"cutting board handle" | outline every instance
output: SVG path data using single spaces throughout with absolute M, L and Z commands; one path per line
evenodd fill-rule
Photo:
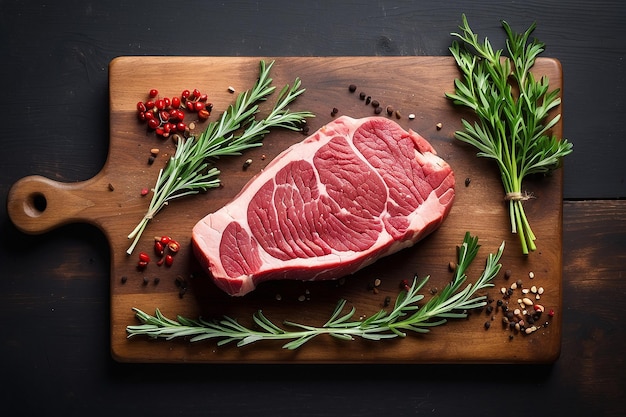
M 94 198 L 90 198 L 90 194 L 94 191 L 96 183 L 93 179 L 87 181 L 72 183 L 64 183 L 55 181 L 42 176 L 35 175 L 22 178 L 15 183 L 9 191 L 7 207 L 9 216 L 16 227 L 24 233 L 33 234 L 41 234 L 65 224 L 77 222 L 91 222 L 89 209 L 95 206 Z

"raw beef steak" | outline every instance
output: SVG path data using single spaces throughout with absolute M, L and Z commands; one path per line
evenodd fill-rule
M 449 165 L 440 158 L 425 139 L 413 131 L 406 132 L 395 122 L 383 117 L 356 119 L 343 116 L 326 125 L 303 141 L 285 150 L 245 186 L 235 199 L 216 212 L 208 215 L 194 226 L 192 238 L 195 255 L 221 289 L 232 295 L 241 296 L 253 290 L 260 282 L 279 279 L 318 280 L 336 279 L 355 272 L 380 258 L 412 245 L 439 227 L 449 212 L 454 198 L 454 175 Z

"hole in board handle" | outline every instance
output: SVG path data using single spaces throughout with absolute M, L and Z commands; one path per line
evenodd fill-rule
M 24 212 L 30 217 L 38 217 L 43 214 L 47 207 L 47 200 L 44 194 L 39 192 L 34 193 L 30 194 L 24 203 Z

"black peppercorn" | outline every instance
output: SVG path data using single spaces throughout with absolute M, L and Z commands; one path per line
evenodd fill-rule
M 389 306 L 391 301 L 391 297 L 390 296 L 386 296 L 384 300 L 384 307 L 388 307 Z

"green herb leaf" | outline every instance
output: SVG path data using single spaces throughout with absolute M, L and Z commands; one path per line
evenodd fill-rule
M 357 337 L 370 340 L 381 340 L 407 336 L 407 332 L 426 333 L 433 327 L 445 324 L 448 319 L 465 318 L 469 310 L 486 306 L 486 295 L 478 295 L 480 291 L 493 286 L 492 281 L 501 269 L 499 262 L 504 250 L 504 241 L 496 253 L 488 255 L 485 268 L 477 281 L 462 288 L 467 278 L 466 271 L 477 255 L 479 247 L 478 238 L 466 233 L 462 244 L 458 249 L 458 264 L 453 279 L 441 292 L 434 296 L 421 308 L 417 303 L 425 297 L 418 293 L 430 277 L 419 280 L 416 276 L 409 289 L 399 294 L 391 311 L 382 310 L 362 320 L 352 320 L 357 308 L 353 307 L 342 316 L 347 300 L 340 300 L 326 323 L 320 327 L 288 321 L 283 322 L 285 329 L 275 324 L 259 311 L 253 316 L 253 320 L 258 329 L 249 328 L 226 316 L 221 321 L 190 320 L 180 317 L 175 321 L 168 319 L 157 309 L 154 317 L 136 308 L 132 308 L 141 324 L 127 327 L 128 338 L 141 335 L 157 338 L 171 339 L 178 337 L 189 337 L 191 342 L 209 339 L 218 339 L 218 346 L 233 342 L 239 347 L 262 340 L 289 340 L 282 348 L 295 350 L 319 335 L 326 334 L 342 340 L 353 340 Z
M 487 38 L 481 43 L 477 35 L 471 29 L 464 14 L 460 33 L 451 33 L 461 41 L 454 40 L 449 48 L 463 77 L 454 81 L 455 92 L 445 94 L 455 104 L 467 107 L 474 111 L 478 119 L 474 124 L 462 119 L 464 130 L 456 132 L 456 139 L 478 148 L 477 156 L 494 159 L 499 168 L 509 209 L 512 233 L 518 233 L 523 254 L 536 250 L 535 237 L 525 214 L 523 203 L 529 197 L 522 191 L 522 181 L 530 174 L 545 174 L 559 167 L 562 158 L 572 152 L 574 146 L 565 139 L 560 139 L 549 133 L 551 128 L 560 120 L 560 114 L 549 119 L 549 111 L 560 105 L 559 89 L 549 91 L 549 81 L 547 77 L 536 80 L 531 72 L 537 56 L 544 51 L 546 45 L 536 40 L 530 41 L 530 37 L 535 28 L 535 23 L 522 34 L 515 34 L 507 22 L 501 22 L 508 38 L 506 42 L 508 57 L 504 57 L 504 50 L 494 50 Z

